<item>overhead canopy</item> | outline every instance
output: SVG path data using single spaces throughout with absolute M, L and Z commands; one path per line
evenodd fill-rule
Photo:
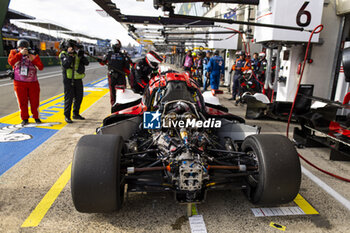
M 164 4 L 182 3 L 191 3 L 196 2 L 213 3 L 221 3 L 240 4 L 258 5 L 260 0 L 214 0 L 216 1 L 210 0 L 156 0 L 155 2 L 154 0 L 154 5 L 156 8 L 159 7 L 166 5 Z
M 68 32 L 63 32 L 64 34 L 69 35 L 75 37 L 80 37 L 89 39 L 94 40 L 103 40 L 103 39 L 95 37 L 93 37 L 80 33 L 70 31 Z
M 92 40 L 104 40 L 104 39 L 96 37 L 91 37 Z
M 197 21 L 178 18 L 158 17 L 142 16 L 124 15 L 122 21 L 123 23 L 144 24 L 150 24 L 166 26 L 167 25 L 185 25 L 183 26 L 190 25 L 204 25 L 208 26 L 213 25 L 215 24 L 212 22 L 197 20 L 195 20 Z
M 93 0 L 96 4 L 100 6 L 107 14 L 113 18 L 122 25 L 129 31 L 129 36 L 137 41 L 142 44 L 151 44 L 158 43 L 162 41 L 167 42 L 165 36 L 162 32 L 166 26 L 183 27 L 187 28 L 192 26 L 207 27 L 213 26 L 215 23 L 207 20 L 198 20 L 175 18 L 165 17 L 157 16 L 159 17 L 151 16 L 127 15 L 122 14 L 120 10 L 115 3 L 110 0 Z M 133 26 L 137 24 L 140 26 L 147 25 L 147 27 L 157 27 L 152 29 L 151 31 L 144 28 L 138 29 Z M 185 43 L 187 40 L 187 38 L 182 38 L 182 41 L 179 37 L 179 42 Z
M 70 31 L 70 30 L 64 27 L 53 23 L 47 22 L 38 21 L 26 20 L 21 20 L 23 21 L 19 21 L 19 22 L 28 24 L 40 27 L 46 29 L 50 30 L 65 31 Z
M 28 19 L 32 20 L 36 18 L 31 16 L 30 16 L 20 12 L 16 11 L 12 9 L 8 9 L 6 16 L 6 19 Z
M 259 4 L 259 0 L 214 0 L 216 1 L 210 0 L 158 0 L 154 1 L 159 3 L 156 4 L 167 3 L 178 3 L 195 2 L 208 2 L 213 3 L 211 2 L 218 3 L 231 3 L 246 4 L 257 5 Z
M 193 20 L 183 19 L 179 18 L 177 19 L 166 17 L 143 16 L 131 15 L 123 15 L 120 10 L 111 0 L 93 0 L 96 4 L 100 6 L 103 10 L 107 12 L 107 14 L 114 18 L 114 19 L 120 23 L 129 24 L 127 23 L 138 24 L 148 24 L 161 26 L 170 25 L 212 25 L 215 23 L 206 21 L 198 20 Z

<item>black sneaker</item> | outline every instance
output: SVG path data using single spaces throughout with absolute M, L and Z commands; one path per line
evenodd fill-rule
M 70 123 L 74 123 L 73 122 L 69 117 L 68 119 L 66 116 L 65 121 L 70 124 Z
M 43 122 L 39 119 L 35 119 L 35 121 L 38 125 L 39 124 Z
M 73 119 L 84 120 L 86 119 L 80 115 L 73 115 Z
M 27 120 L 23 120 L 21 123 L 21 125 L 27 125 L 29 123 L 28 118 Z

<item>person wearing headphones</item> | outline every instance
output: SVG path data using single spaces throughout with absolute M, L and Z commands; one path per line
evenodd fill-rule
M 161 56 L 154 51 L 151 51 L 146 54 L 146 56 L 135 63 L 131 70 L 130 76 L 129 77 L 129 81 L 130 85 L 135 93 L 143 94 L 145 87 L 147 86 L 150 79 L 150 75 L 154 72 L 158 70 L 158 65 L 163 62 L 163 60 Z
M 14 73 L 14 88 L 17 98 L 20 109 L 20 114 L 22 121 L 21 125 L 25 125 L 29 123 L 28 102 L 30 103 L 31 111 L 36 123 L 41 123 L 38 110 L 39 106 L 40 88 L 37 76 L 37 69 L 42 70 L 44 67 L 39 56 L 34 51 L 29 48 L 29 42 L 21 38 L 17 43 L 17 49 L 11 50 L 8 59 L 8 63 L 13 67 Z

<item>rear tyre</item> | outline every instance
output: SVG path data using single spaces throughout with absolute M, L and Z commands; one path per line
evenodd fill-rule
M 74 205 L 79 212 L 92 213 L 112 212 L 121 208 L 123 202 L 124 192 L 124 185 L 122 182 L 122 177 L 120 163 L 124 144 L 122 136 L 108 135 L 86 135 L 80 139 L 75 149 L 72 165 L 71 178 L 71 192 Z
M 248 153 L 256 160 L 258 167 L 258 174 L 253 176 L 248 177 L 249 188 L 247 194 L 251 202 L 257 204 L 281 204 L 288 203 L 294 200 L 299 191 L 301 180 L 301 167 L 297 152 L 293 145 L 287 137 L 280 135 L 253 135 L 246 138 L 242 145 L 242 150 Z

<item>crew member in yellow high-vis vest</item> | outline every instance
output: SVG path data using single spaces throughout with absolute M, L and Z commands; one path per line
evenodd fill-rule
M 82 80 L 85 76 L 85 67 L 90 63 L 84 55 L 83 46 L 79 44 L 73 40 L 63 40 L 60 45 L 61 51 L 63 51 L 59 54 L 59 58 L 61 63 L 64 87 L 64 109 L 65 121 L 68 123 L 74 123 L 71 119 L 71 108 L 74 101 L 73 110 L 73 119 L 84 120 L 85 118 L 81 116 L 79 112 L 80 108 L 83 98 L 83 84 Z

